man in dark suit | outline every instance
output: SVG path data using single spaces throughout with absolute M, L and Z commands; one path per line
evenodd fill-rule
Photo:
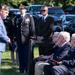
M 70 34 L 67 32 L 60 32 L 59 35 L 57 43 L 56 43 L 60 48 L 54 52 L 53 56 L 49 58 L 51 59 L 47 60 L 45 61 L 47 62 L 37 62 L 35 65 L 35 75 L 43 75 L 43 70 L 44 66 L 49 66 L 50 64 L 50 68 L 55 65 L 53 62 L 54 61 L 59 61 L 63 60 L 66 55 L 67 55 L 69 50 L 70 50 L 70 44 L 68 43 L 70 40 Z M 47 68 L 46 70 L 48 70 Z M 49 72 L 49 74 L 50 74 L 50 73 Z
M 50 38 L 51 39 L 50 37 L 52 36 L 53 31 L 54 19 L 50 16 L 48 14 L 48 7 L 46 6 L 44 6 L 42 7 L 40 12 L 41 12 L 42 17 L 37 20 L 35 26 L 36 24 L 36 32 L 37 40 L 40 41 L 46 41 Z M 45 56 L 45 50 L 43 49 L 45 49 L 43 44 L 42 43 L 39 47 L 39 53 L 40 55 L 44 54 Z M 53 40 L 49 40 L 51 41 Z
M 15 28 L 16 32 L 16 36 L 18 47 L 19 61 L 19 67 L 20 73 L 24 73 L 25 70 L 27 73 L 28 67 L 28 54 L 29 42 L 30 36 L 34 36 L 34 30 L 35 32 L 34 26 L 34 22 L 33 17 L 28 14 L 24 13 L 26 12 L 26 9 L 24 5 L 22 4 L 21 3 L 19 7 L 21 15 L 17 16 L 15 19 L 15 24 L 13 24 L 17 26 L 15 27 L 16 29 Z
M 44 69 L 44 75 L 51 75 L 49 74 L 54 75 L 75 75 L 75 34 L 72 34 L 71 41 L 71 50 L 69 51 L 67 55 L 64 59 L 64 60 L 57 62 L 55 63 L 57 64 L 50 69 L 50 67 L 49 66 L 45 66 Z

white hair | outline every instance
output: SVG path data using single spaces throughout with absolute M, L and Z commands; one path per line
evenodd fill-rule
M 73 33 L 71 37 L 73 39 L 75 39 L 75 33 Z
M 70 40 L 70 33 L 65 31 L 62 31 L 58 34 L 61 35 L 66 41 L 67 42 L 71 41 Z
M 53 36 L 54 35 L 57 35 L 58 36 L 60 32 L 54 32 Z

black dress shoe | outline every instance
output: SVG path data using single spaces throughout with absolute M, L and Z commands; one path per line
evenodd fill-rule
M 24 70 L 20 70 L 20 73 L 24 73 Z
M 25 72 L 28 73 L 28 69 L 26 69 Z

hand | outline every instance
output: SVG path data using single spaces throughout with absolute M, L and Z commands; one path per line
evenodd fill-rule
M 8 43 L 11 43 L 10 37 L 8 40 Z
M 53 58 L 53 57 L 54 56 L 50 57 L 50 60 L 54 59 Z
M 40 58 L 39 56 L 38 61 L 44 61 L 45 59 L 44 60 L 41 56 Z
M 31 40 L 32 39 L 36 38 L 34 36 L 30 36 Z
M 63 64 L 62 63 L 62 61 L 56 63 L 59 65 Z
M 57 63 L 55 62 L 50 62 L 54 65 L 57 65 Z
M 52 59 L 50 59 L 51 63 L 54 65 L 58 65 L 57 62 L 59 61 Z
M 49 59 L 51 57 L 49 56 L 44 56 L 41 58 L 45 59 Z
M 38 60 L 42 60 L 40 61 L 48 59 L 48 56 L 41 56 L 43 57 L 39 57 Z
M 55 65 L 57 65 L 56 62 L 52 61 L 49 59 L 48 58 L 45 62 Z
M 52 60 L 52 64 L 55 65 L 61 65 L 62 63 L 62 61 L 58 62 L 60 61 Z
M 44 57 L 44 55 L 41 55 L 33 59 L 37 59 L 39 61 L 46 60 L 42 57 Z
M 37 36 L 37 40 L 40 41 L 44 40 L 43 39 L 43 37 L 41 36 Z

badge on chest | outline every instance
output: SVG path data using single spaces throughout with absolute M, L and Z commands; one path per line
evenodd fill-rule
M 25 21 L 26 24 L 29 24 L 30 20 L 29 18 L 26 18 Z

